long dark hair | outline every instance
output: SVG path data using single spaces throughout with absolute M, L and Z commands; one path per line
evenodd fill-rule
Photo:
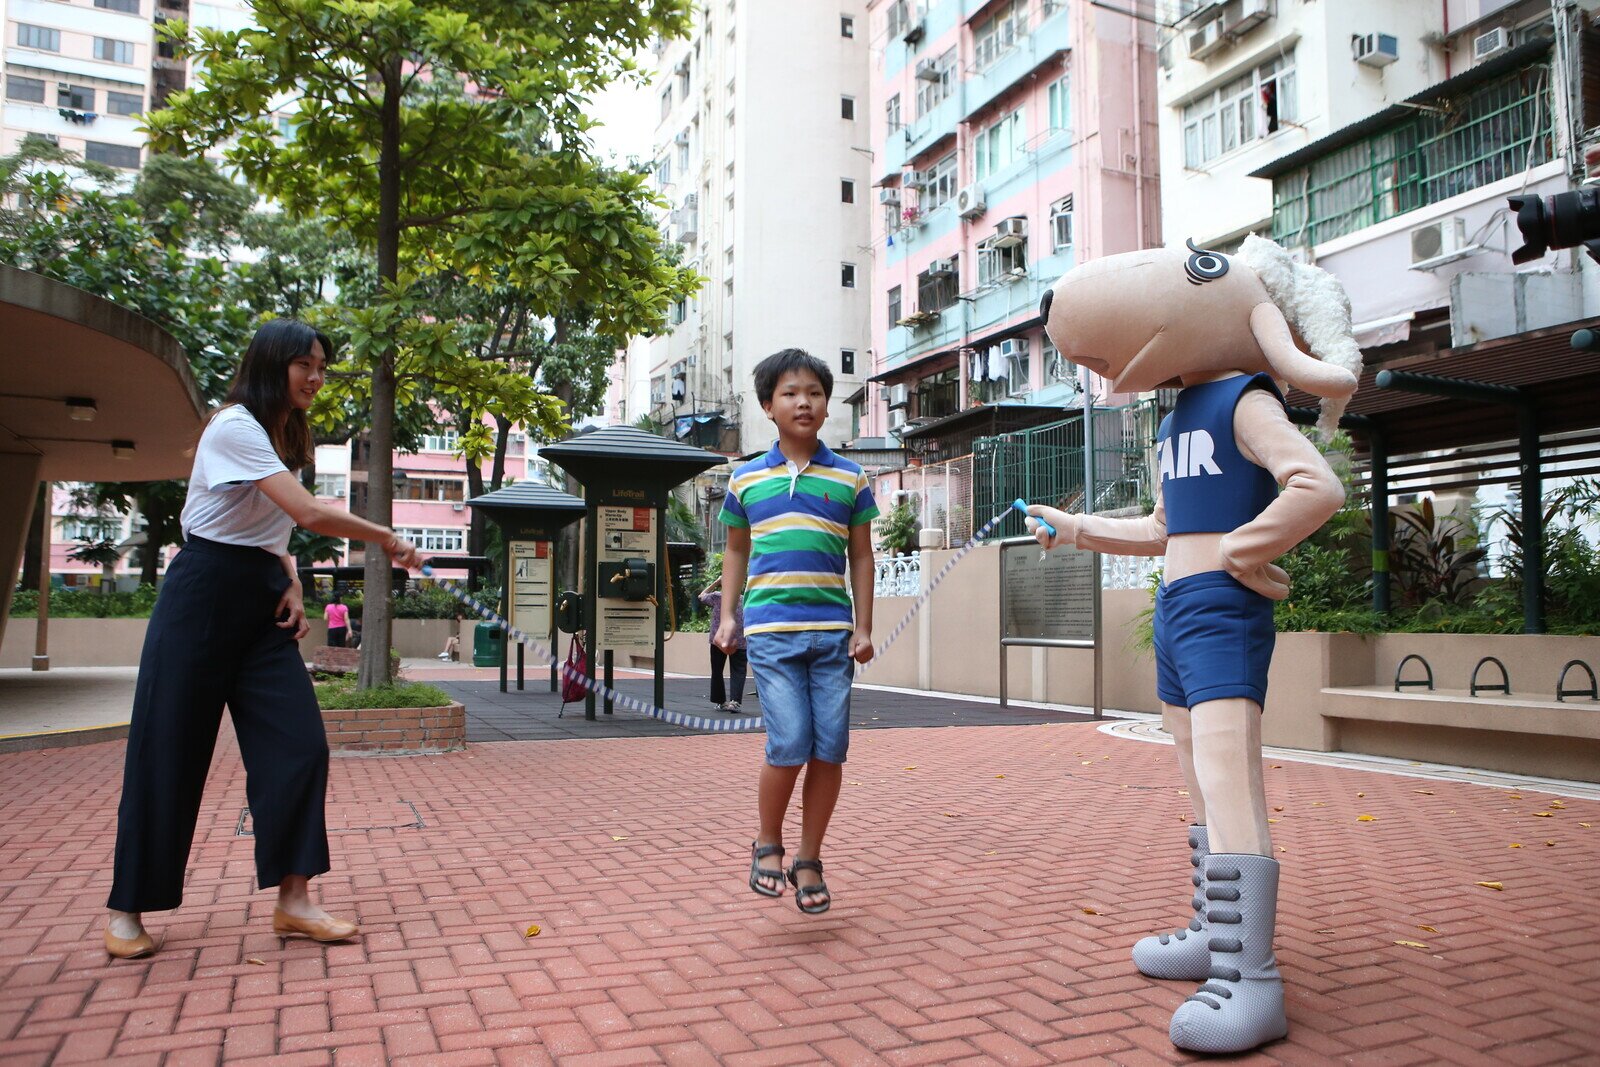
M 307 415 L 291 403 L 288 393 L 288 368 L 295 360 L 308 354 L 314 341 L 319 343 L 327 362 L 333 361 L 333 348 L 328 336 L 297 320 L 281 318 L 269 321 L 257 330 L 247 348 L 236 376 L 225 399 L 224 407 L 236 404 L 245 407 L 267 431 L 276 452 L 290 470 L 299 470 L 311 462 L 314 455 L 314 444 Z

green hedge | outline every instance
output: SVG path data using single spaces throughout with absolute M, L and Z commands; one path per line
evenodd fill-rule
M 356 689 L 354 677 L 346 676 L 319 681 L 315 687 L 320 707 L 328 710 L 384 708 L 421 708 L 449 706 L 453 699 L 438 687 L 422 683 L 396 682 L 363 690 Z

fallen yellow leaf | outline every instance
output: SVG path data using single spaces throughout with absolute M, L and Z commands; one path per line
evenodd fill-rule
M 1274 806 L 1272 811 L 1279 812 L 1285 809 L 1281 806 Z
M 1081 765 L 1087 766 L 1092 764 L 1093 761 L 1089 760 L 1081 761 Z
M 1553 840 L 1547 840 L 1544 844 L 1548 847 L 1552 847 L 1557 843 Z
M 1363 814 L 1358 816 L 1358 822 L 1373 822 L 1377 821 L 1375 817 L 1369 814 Z
M 247 963 L 252 965 L 265 966 L 264 960 L 252 957 L 247 959 Z
M 1271 765 L 1271 769 L 1281 769 L 1281 765 Z
M 1507 847 L 1512 848 L 1523 848 L 1522 844 L 1518 843 L 1512 843 Z
M 1007 776 L 1003 774 L 999 774 L 994 777 L 997 779 L 1003 779 Z
M 1414 793 L 1421 795 L 1434 795 L 1433 791 L 1429 790 L 1422 790 L 1414 790 Z
M 1579 825 L 1584 828 L 1590 828 L 1592 823 L 1587 822 L 1580 822 Z
M 956 818 L 960 816 L 957 813 L 945 812 L 940 813 L 945 817 L 950 818 Z
M 542 929 L 537 925 L 530 925 L 525 932 L 525 937 L 531 938 L 539 935 Z
M 912 771 L 917 769 L 917 765 L 913 765 L 908 767 L 903 768 L 908 771 Z
M 1425 943 L 1407 940 L 1397 940 L 1393 944 L 1401 946 L 1427 950 L 1428 947 Z
M 1093 915 L 1101 914 L 1093 908 L 1088 907 L 1084 907 L 1081 909 L 1084 914 Z
M 1522 799 L 1522 796 L 1520 794 L 1516 794 L 1507 794 L 1507 799 Z
M 1564 802 L 1560 800 L 1552 800 L 1548 806 L 1550 807 L 1559 809 L 1564 807 Z
M 611 839 L 615 842 L 624 841 L 630 839 L 625 835 L 611 835 Z
M 1278 847 L 1276 852 L 1282 853 L 1286 853 L 1286 849 L 1282 847 Z
M 1536 817 L 1543 817 L 1548 818 L 1553 817 L 1553 813 L 1548 811 L 1544 812 L 1539 812 L 1531 813 Z
M 1177 793 L 1181 796 L 1188 796 L 1190 791 L 1186 790 L 1178 790 Z
M 1481 881 L 1474 883 L 1478 886 L 1501 892 L 1504 888 L 1502 883 L 1497 881 Z
M 1418 925 L 1417 929 L 1432 933 L 1437 933 L 1437 929 L 1429 925 Z
M 1365 797 L 1365 793 L 1363 792 L 1359 792 L 1356 794 L 1358 798 L 1363 798 Z
M 1311 806 L 1314 807 L 1320 807 L 1325 806 L 1323 802 L 1313 802 Z
M 1279 820 L 1275 818 L 1269 818 L 1268 820 L 1269 824 L 1275 824 L 1279 822 Z

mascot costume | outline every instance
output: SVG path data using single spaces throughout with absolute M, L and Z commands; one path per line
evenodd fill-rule
M 1063 276 L 1041 302 L 1041 318 L 1061 355 L 1105 378 L 1118 393 L 1182 385 L 1175 406 L 1158 431 L 1158 485 L 1152 515 L 1118 520 L 1030 505 L 1028 527 L 1046 549 L 1066 545 L 1108 553 L 1164 557 L 1164 583 L 1156 595 L 1154 626 L 1158 694 L 1199 825 L 1189 827 L 1195 917 L 1184 930 L 1141 939 L 1133 949 L 1134 964 L 1147 976 L 1204 982 L 1176 1011 L 1169 1029 L 1174 1045 L 1194 1052 L 1227 1053 L 1247 1050 L 1287 1035 L 1283 988 L 1272 947 L 1280 866 L 1273 858 L 1263 783 L 1260 721 L 1274 636 L 1273 602 L 1288 595 L 1288 575 L 1272 562 L 1318 529 L 1343 504 L 1343 486 L 1316 447 L 1288 420 L 1279 381 L 1324 398 L 1320 427 L 1329 436 L 1356 385 L 1362 357 L 1352 335 L 1348 296 L 1329 273 L 1294 261 L 1282 247 L 1252 235 L 1233 256 L 1195 248 L 1145 250 L 1092 260 Z

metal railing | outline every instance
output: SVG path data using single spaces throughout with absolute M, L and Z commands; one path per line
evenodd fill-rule
M 921 590 L 921 554 L 913 551 L 910 555 L 880 558 L 875 561 L 874 578 L 874 597 L 914 597 L 919 595 Z
M 1273 239 L 1288 245 L 1315 245 L 1517 174 L 1555 157 L 1548 67 L 1540 63 L 1488 83 L 1448 103 L 1448 108 L 1429 109 L 1274 178 Z

